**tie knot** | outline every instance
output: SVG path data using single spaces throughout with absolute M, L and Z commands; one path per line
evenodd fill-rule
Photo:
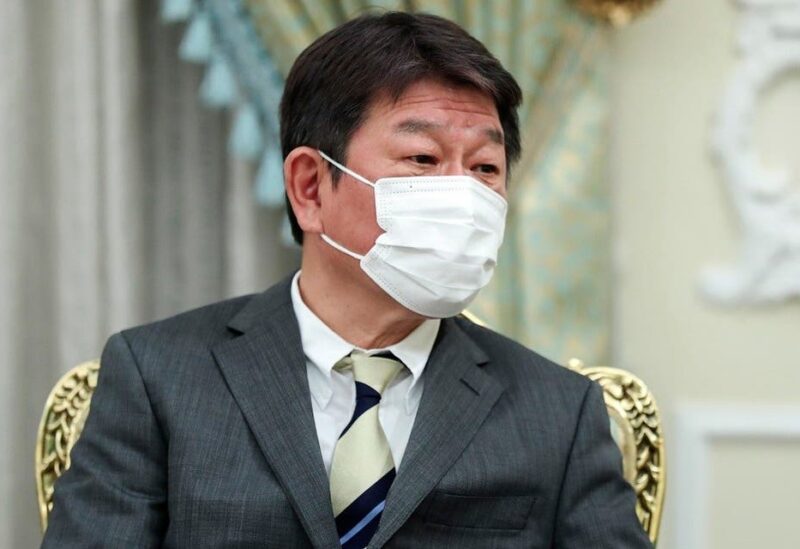
M 368 385 L 377 392 L 381 394 L 388 385 L 401 370 L 404 366 L 402 362 L 394 358 L 390 358 L 385 356 L 371 356 L 364 354 L 355 352 L 350 355 L 342 359 L 335 367 L 341 370 L 352 368 L 355 381 L 361 383 Z

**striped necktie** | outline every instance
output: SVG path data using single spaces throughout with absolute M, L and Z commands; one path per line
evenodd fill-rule
M 395 477 L 395 468 L 389 445 L 379 422 L 378 410 L 382 392 L 403 367 L 402 363 L 395 359 L 354 353 L 338 362 L 334 368 L 341 370 L 352 368 L 356 387 L 356 404 L 353 417 L 340 436 L 334 451 L 330 477 L 331 495 L 334 514 L 341 545 L 345 549 L 362 549 L 366 547 L 377 529 L 389 489 Z

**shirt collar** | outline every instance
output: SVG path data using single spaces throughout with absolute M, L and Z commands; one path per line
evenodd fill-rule
M 358 350 L 371 354 L 388 351 L 395 355 L 409 370 L 413 378 L 409 391 L 419 381 L 434 345 L 441 323 L 441 319 L 428 319 L 424 321 L 404 339 L 388 347 L 380 349 L 362 349 L 346 341 L 323 322 L 305 303 L 300 295 L 299 284 L 300 270 L 293 277 L 291 285 L 291 296 L 293 308 L 297 319 L 303 348 L 306 357 L 328 382 L 321 386 L 312 388 L 312 394 L 321 406 L 326 407 L 332 395 L 331 374 L 334 365 L 342 358 L 354 350 Z

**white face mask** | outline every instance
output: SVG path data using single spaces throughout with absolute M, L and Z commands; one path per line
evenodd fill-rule
M 482 183 L 468 176 L 424 176 L 381 178 L 374 183 L 343 166 L 319 150 L 323 158 L 350 176 L 374 189 L 377 223 L 385 232 L 379 236 L 366 255 L 358 255 L 322 233 L 322 239 L 336 249 L 359 260 L 361 268 L 375 283 L 400 304 L 421 315 L 434 318 L 445 318 L 461 313 L 491 278 L 496 264 L 498 250 L 503 238 L 507 205 L 505 199 Z

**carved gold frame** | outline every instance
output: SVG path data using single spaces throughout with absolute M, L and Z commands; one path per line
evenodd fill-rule
M 92 394 L 97 384 L 97 375 L 100 364 L 99 360 L 93 360 L 76 366 L 59 379 L 47 399 L 37 435 L 35 455 L 36 485 L 42 531 L 46 529 L 48 516 L 53 504 L 53 489 L 57 478 L 70 467 L 70 452 L 81 434 L 89 409 Z
M 653 544 L 657 541 L 661 519 L 666 485 L 666 456 L 659 411 L 654 396 L 639 378 L 624 370 L 603 366 L 587 367 L 579 359 L 571 359 L 568 364 L 569 368 L 595 381 L 602 387 L 611 425 L 611 432 L 622 454 L 624 476 L 633 487 L 637 497 L 636 514 Z
M 636 18 L 642 15 L 654 7 L 661 0 L 572 0 L 578 9 L 616 27 L 621 27 L 627 25 Z

